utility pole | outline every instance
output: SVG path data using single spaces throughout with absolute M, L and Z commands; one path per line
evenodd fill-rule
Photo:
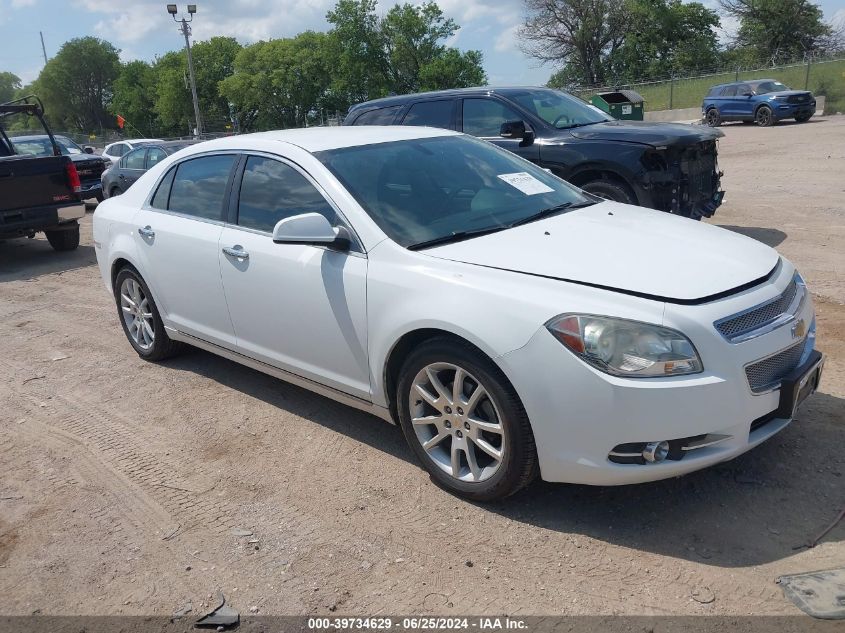
M 199 137 L 202 133 L 202 125 L 197 93 L 190 43 L 189 37 L 191 33 L 191 28 L 189 24 L 193 19 L 194 14 L 197 12 L 195 3 L 187 5 L 188 12 L 191 17 L 189 21 L 182 17 L 181 19 L 177 18 L 177 4 L 168 4 L 167 7 L 168 12 L 179 25 L 180 30 L 185 39 L 185 46 L 187 58 L 194 111 L 196 123 L 196 136 Z
M 48 60 L 43 36 L 43 32 L 39 31 L 41 42 L 42 49 L 44 60 L 45 66 L 48 62 Z

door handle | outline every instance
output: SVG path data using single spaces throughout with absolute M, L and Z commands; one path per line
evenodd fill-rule
M 140 228 L 138 230 L 139 235 L 146 238 L 153 238 L 155 235 L 155 233 L 148 224 L 146 227 Z
M 249 259 L 249 253 L 245 251 L 241 248 L 231 247 L 223 247 L 222 250 L 225 254 L 239 259 Z

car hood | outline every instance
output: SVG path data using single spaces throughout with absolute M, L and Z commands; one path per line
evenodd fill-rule
M 699 142 L 713 140 L 723 137 L 724 133 L 720 130 L 708 127 L 678 123 L 643 122 L 635 121 L 607 121 L 567 130 L 574 137 L 587 140 L 629 142 L 650 145 L 656 147 L 678 145 L 691 145 Z
M 807 95 L 812 95 L 811 91 L 799 90 L 785 90 L 787 91 L 782 91 L 766 93 L 760 96 L 766 97 L 783 96 L 793 96 L 798 95 L 802 96 Z
M 430 256 L 471 264 L 584 284 L 677 303 L 696 303 L 764 278 L 778 265 L 779 255 L 775 250 L 751 238 L 717 227 L 674 215 L 608 201 L 488 235 L 420 251 Z

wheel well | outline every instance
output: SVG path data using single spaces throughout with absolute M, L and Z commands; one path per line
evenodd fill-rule
M 113 263 L 111 269 L 111 281 L 112 289 L 114 290 L 115 281 L 117 276 L 121 269 L 127 266 L 134 268 L 129 261 L 123 258 L 117 258 Z
M 449 331 L 433 328 L 427 328 L 408 332 L 399 339 L 390 351 L 384 370 L 384 376 L 385 394 L 393 420 L 398 424 L 398 413 L 395 395 L 399 372 L 405 359 L 412 350 L 430 340 L 436 338 L 450 337 L 471 346 L 481 354 L 488 357 L 484 352 L 467 340 Z
M 767 107 L 770 111 L 774 112 L 773 108 L 767 103 L 764 102 L 757 105 L 754 110 L 754 114 L 756 117 L 757 112 L 763 107 Z
M 599 180 L 604 180 L 613 182 L 625 188 L 625 189 L 632 199 L 634 204 L 638 204 L 638 199 L 634 190 L 625 178 L 615 172 L 603 169 L 590 169 L 582 171 L 567 179 L 570 183 L 580 187 L 592 181 Z

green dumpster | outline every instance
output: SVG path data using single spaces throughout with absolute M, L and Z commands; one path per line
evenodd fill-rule
M 617 90 L 615 91 L 602 92 L 594 95 L 591 100 L 592 104 L 617 119 L 626 120 L 638 120 L 642 121 L 644 118 L 644 100 L 642 96 L 631 90 Z

